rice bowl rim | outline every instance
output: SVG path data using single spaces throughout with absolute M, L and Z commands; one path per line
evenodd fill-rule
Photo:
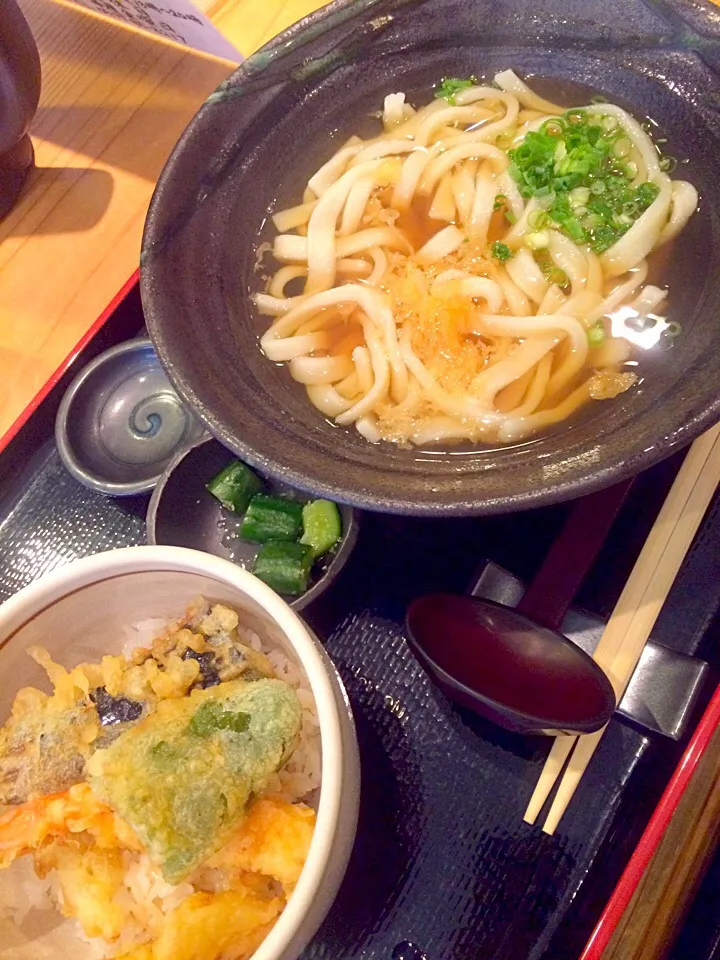
M 288 640 L 307 679 L 315 702 L 321 738 L 321 780 L 316 822 L 310 849 L 297 884 L 275 924 L 252 956 L 253 960 L 274 960 L 281 955 L 308 913 L 331 859 L 339 825 L 343 749 L 338 703 L 329 670 L 320 653 L 319 642 L 296 613 L 262 581 L 230 561 L 188 548 L 144 545 L 113 550 L 73 561 L 26 586 L 0 605 L 0 660 L 6 644 L 25 624 L 69 594 L 108 579 L 134 573 L 155 572 L 199 574 L 221 582 L 248 596 L 262 608 Z M 343 704 L 348 701 L 341 688 Z

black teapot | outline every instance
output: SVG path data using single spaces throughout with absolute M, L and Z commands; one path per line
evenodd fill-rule
M 15 0 L 0 0 L 0 219 L 10 210 L 34 162 L 34 153 L 28 130 L 39 103 L 41 76 L 40 58 L 30 29 Z

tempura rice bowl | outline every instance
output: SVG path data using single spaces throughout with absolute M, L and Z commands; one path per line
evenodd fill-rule
M 18 688 L 29 686 L 50 689 L 42 669 L 26 653 L 34 643 L 45 647 L 53 659 L 67 668 L 143 645 L 164 622 L 179 618 L 194 596 L 226 604 L 239 612 L 245 641 L 267 653 L 278 677 L 296 687 L 303 709 L 303 728 L 299 745 L 279 778 L 278 790 L 290 797 L 307 794 L 318 815 L 312 841 L 299 881 L 282 913 L 253 956 L 259 960 L 290 960 L 297 957 L 319 926 L 332 903 L 345 870 L 355 834 L 359 794 L 359 760 L 352 716 L 342 684 L 322 647 L 295 613 L 265 585 L 232 563 L 194 551 L 170 547 L 138 547 L 109 552 L 74 563 L 25 588 L 0 607 L 0 669 L 7 681 L 0 692 L 0 711 L 5 721 Z M 103 955 L 96 943 L 87 943 L 76 921 L 64 919 L 56 909 L 48 909 L 51 880 L 38 881 L 27 856 L 0 873 L 0 960 L 44 960 L 64 955 L 90 960 Z M 172 908 L 182 890 L 160 884 L 149 890 L 147 874 L 140 869 L 125 881 L 135 899 L 154 898 L 164 911 Z M 320 736 L 312 736 L 316 717 Z M 320 775 L 320 790 L 312 790 Z

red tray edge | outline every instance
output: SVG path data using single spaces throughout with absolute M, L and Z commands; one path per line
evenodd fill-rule
M 625 868 L 589 939 L 579 960 L 600 960 L 663 836 L 698 764 L 720 723 L 720 684 L 715 691 L 648 824 Z

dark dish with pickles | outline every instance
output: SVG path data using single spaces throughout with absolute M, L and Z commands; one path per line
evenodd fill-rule
M 243 518 L 237 534 L 240 539 L 261 545 L 250 570 L 279 594 L 300 597 L 309 587 L 314 565 L 333 550 L 342 538 L 342 521 L 337 505 L 329 500 L 318 499 L 303 503 L 290 497 L 266 493 L 262 479 L 241 460 L 233 460 L 207 484 L 207 489 L 230 513 Z

